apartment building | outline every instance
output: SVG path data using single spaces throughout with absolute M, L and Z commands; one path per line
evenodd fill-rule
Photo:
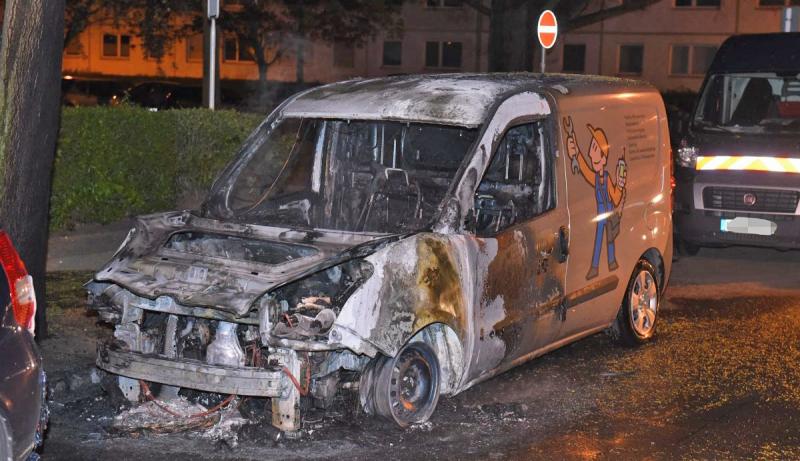
M 487 70 L 488 19 L 458 0 L 413 0 L 405 3 L 401 13 L 404 25 L 403 32 L 395 36 L 381 31 L 359 48 L 348 43 L 309 42 L 303 47 L 304 81 L 329 82 L 359 76 L 380 76 L 397 74 L 464 71 L 478 72 Z M 201 79 L 203 71 L 203 39 L 200 33 L 175 41 L 162 58 L 158 59 L 149 57 L 142 45 L 142 41 L 123 25 L 108 21 L 104 23 L 93 23 L 65 48 L 63 64 L 64 74 L 69 76 L 102 78 L 115 77 L 150 79 Z M 258 69 L 250 53 L 236 37 L 223 34 L 219 49 L 221 78 L 232 80 L 258 80 Z M 296 55 L 290 49 L 290 53 L 270 67 L 267 74 L 269 80 L 291 82 L 297 79 Z
M 547 71 L 610 75 L 646 79 L 663 90 L 698 90 L 705 72 L 719 45 L 731 34 L 771 32 L 779 31 L 783 7 L 800 5 L 800 0 L 662 0 L 641 11 L 631 12 L 576 30 L 561 34 L 556 45 L 547 55 Z M 359 76 L 371 77 L 398 74 L 442 72 L 482 72 L 488 69 L 489 19 L 459 0 L 410 0 L 405 3 L 401 12 L 405 30 L 399 36 L 380 32 L 363 46 L 355 47 L 348 43 L 308 43 L 304 48 L 304 80 L 312 82 L 329 82 Z M 176 41 L 160 60 L 146 56 L 140 39 L 122 26 L 109 22 L 105 24 L 93 24 L 65 48 L 63 73 L 76 76 L 137 78 L 146 79 L 201 79 L 203 67 L 202 36 L 198 34 Z M 220 43 L 221 78 L 233 80 L 256 80 L 259 71 L 246 48 L 233 36 L 224 35 Z M 297 79 L 296 56 L 291 53 L 268 69 L 268 80 L 290 82 Z M 621 0 L 597 0 L 596 8 L 613 7 Z
M 615 17 L 563 35 L 547 57 L 548 70 L 632 77 L 650 81 L 662 90 L 698 90 L 704 75 L 719 45 L 729 36 L 735 34 L 777 32 L 781 31 L 781 14 L 785 6 L 800 6 L 800 0 L 663 0 L 642 10 Z M 600 0 L 607 6 L 613 6 L 613 0 Z

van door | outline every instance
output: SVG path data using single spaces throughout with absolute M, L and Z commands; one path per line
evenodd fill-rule
M 480 310 L 495 316 L 487 325 L 493 325 L 488 332 L 483 328 L 477 333 L 479 341 L 492 341 L 504 346 L 504 357 L 498 365 L 502 367 L 551 342 L 558 332 L 561 322 L 555 313 L 563 297 L 566 272 L 559 243 L 559 230 L 568 225 L 566 208 L 558 203 L 563 194 L 563 165 L 552 142 L 553 121 L 541 118 L 537 120 L 515 121 L 508 125 L 494 148 L 489 165 L 475 192 L 475 231 L 478 244 L 483 249 L 478 261 L 478 271 L 486 271 Z

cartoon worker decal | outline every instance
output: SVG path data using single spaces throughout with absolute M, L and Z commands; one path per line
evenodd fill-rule
M 578 147 L 571 117 L 567 117 L 563 119 L 565 133 L 567 153 L 571 161 L 571 167 L 573 174 L 580 173 L 588 184 L 593 187 L 597 206 L 596 229 L 594 247 L 591 266 L 586 276 L 587 280 L 597 277 L 605 232 L 605 237 L 607 252 L 608 269 L 613 272 L 618 266 L 615 255 L 615 240 L 619 232 L 621 216 L 621 205 L 624 201 L 627 169 L 624 157 L 624 150 L 617 166 L 617 176 L 616 181 L 612 181 L 606 168 L 609 154 L 609 143 L 603 128 L 594 128 L 591 124 L 586 125 L 591 135 L 591 139 L 588 150 L 588 161 Z

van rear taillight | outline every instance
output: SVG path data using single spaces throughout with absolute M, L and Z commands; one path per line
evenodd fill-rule
M 0 262 L 7 277 L 14 317 L 18 325 L 28 330 L 33 334 L 35 327 L 36 299 L 32 277 L 28 273 L 23 262 L 14 247 L 8 235 L 0 230 Z

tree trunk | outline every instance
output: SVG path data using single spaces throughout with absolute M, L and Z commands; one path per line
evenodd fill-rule
M 296 83 L 303 83 L 304 81 L 305 49 L 305 37 L 299 36 L 296 43 Z
M 6 0 L 0 53 L 0 163 L 3 167 L 0 204 L 0 223 L 10 235 L 34 280 L 39 307 L 35 317 L 40 338 L 46 336 L 45 297 L 45 279 L 48 231 L 48 220 L 52 170 L 60 119 L 60 90 L 62 57 L 64 34 L 64 0 Z
M 533 53 L 533 48 L 537 43 L 533 41 L 536 18 L 530 18 L 535 12 L 537 2 L 514 0 L 492 0 L 491 5 L 490 32 L 489 43 L 489 71 L 494 72 L 532 71 Z
M 269 66 L 265 57 L 259 56 L 257 59 L 257 66 L 259 74 L 259 86 L 262 91 L 266 88 L 268 68 Z

